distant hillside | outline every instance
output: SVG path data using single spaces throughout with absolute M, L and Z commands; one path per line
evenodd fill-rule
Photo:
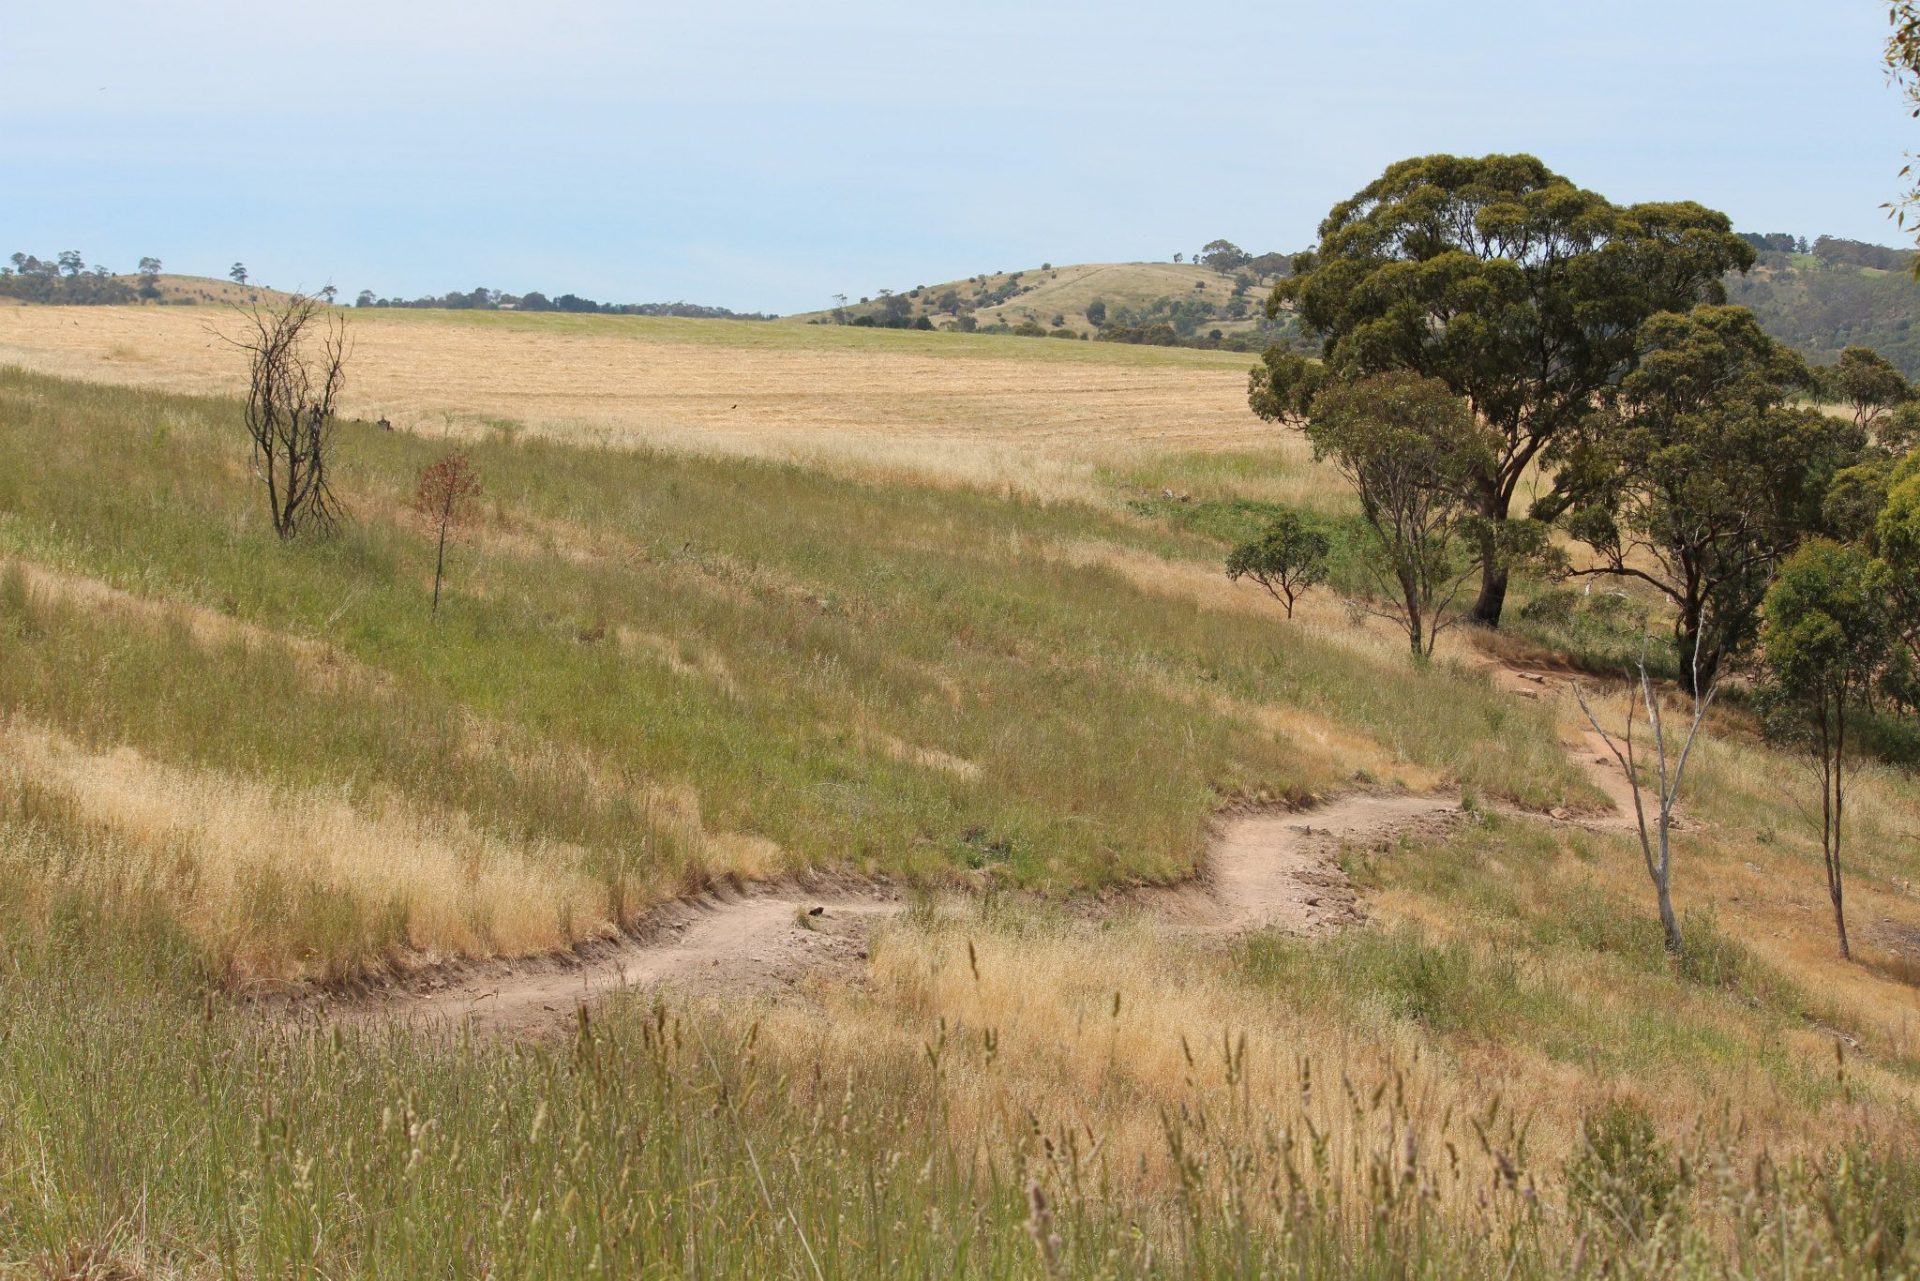
M 842 307 L 790 316 L 788 321 L 1037 332 L 1064 337 L 1114 337 L 1116 329 L 1144 330 L 1161 324 L 1174 332 L 1164 338 L 1206 346 L 1215 332 L 1230 346 L 1301 340 L 1294 322 L 1267 323 L 1262 310 L 1283 255 L 1268 255 L 1226 272 L 1200 263 L 1096 263 L 996 272 L 843 302 Z M 1766 330 L 1817 364 L 1831 362 L 1847 345 L 1873 346 L 1910 376 L 1920 378 L 1920 331 L 1913 328 L 1920 300 L 1909 251 L 1822 236 L 1809 244 L 1803 237 L 1749 236 L 1761 253 L 1749 275 L 1728 277 L 1729 300 L 1752 309 Z
M 217 304 L 245 304 L 255 302 L 277 302 L 289 296 L 282 291 L 255 284 L 238 284 L 233 281 L 186 275 L 162 274 L 154 278 L 159 292 L 158 301 L 164 304 L 187 305 L 206 303 Z M 136 274 L 118 277 L 130 285 L 138 286 L 141 280 Z
M 1166 339 L 1202 343 L 1218 338 L 1248 337 L 1280 342 L 1296 331 L 1289 321 L 1271 325 L 1262 314 L 1267 293 L 1285 267 L 1286 255 L 1270 254 L 1221 268 L 1197 263 L 1092 263 L 991 273 L 852 300 L 836 308 L 787 317 L 791 322 L 869 324 L 882 326 L 1040 332 L 1077 338 L 1114 337 L 1117 331 L 1167 330 Z
M 1807 252 L 1764 251 L 1747 277 L 1728 277 L 1729 301 L 1751 308 L 1764 328 L 1817 364 L 1831 362 L 1846 345 L 1862 345 L 1876 349 L 1893 361 L 1908 378 L 1920 377 L 1920 330 L 1912 325 L 1920 309 L 1920 285 L 1912 274 L 1912 253 L 1821 236 Z

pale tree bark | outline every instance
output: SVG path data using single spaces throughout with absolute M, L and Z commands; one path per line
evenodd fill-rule
M 1647 637 L 1643 634 L 1636 676 L 1630 672 L 1628 697 L 1625 731 L 1618 739 L 1602 726 L 1577 681 L 1572 685 L 1579 705 L 1620 766 L 1633 794 L 1636 828 L 1646 868 L 1656 890 L 1658 908 L 1668 953 L 1678 956 L 1684 943 L 1671 897 L 1672 846 L 1670 836 L 1679 790 L 1698 734 L 1719 687 L 1718 679 L 1702 674 L 1699 642 L 1693 654 L 1692 717 L 1678 754 L 1669 756 L 1664 720 L 1647 663 Z M 1637 702 L 1645 708 L 1653 740 L 1655 811 L 1650 822 L 1639 776 L 1640 761 L 1633 736 Z

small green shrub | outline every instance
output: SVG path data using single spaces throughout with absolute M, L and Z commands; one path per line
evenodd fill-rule
M 1603 1235 L 1643 1239 L 1666 1218 L 1679 1212 L 1689 1173 L 1659 1136 L 1649 1113 L 1637 1100 L 1619 1097 L 1583 1121 L 1583 1147 L 1565 1166 L 1569 1208 Z

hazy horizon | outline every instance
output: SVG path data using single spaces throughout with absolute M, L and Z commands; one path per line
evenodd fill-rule
M 604 301 L 688 301 L 789 314 L 852 296 L 1044 262 L 1163 260 L 1222 235 L 1256 252 L 1304 248 L 1325 211 L 1401 156 L 1523 150 L 1614 200 L 1694 199 L 1728 212 L 1738 229 L 1909 243 L 1883 212 L 1916 129 L 1878 64 L 1884 6 L 1751 3 L 1737 27 L 1701 6 L 1624 2 L 1600 25 L 1589 13 L 1504 2 L 1406 5 L 1393 23 L 1299 6 L 1223 5 L 1186 27 L 1145 4 L 972 5 L 958 14 L 859 2 L 819 12 L 765 2 L 723 4 L 695 14 L 653 6 L 339 3 L 323 11 L 258 11 L 224 0 L 189 11 L 84 0 L 15 17 L 0 56 L 0 160 L 16 178 L 0 211 L 1 253 L 73 250 L 122 271 L 149 253 L 175 271 L 219 276 L 238 259 L 264 284 L 410 296 L 476 287 L 582 293 Z

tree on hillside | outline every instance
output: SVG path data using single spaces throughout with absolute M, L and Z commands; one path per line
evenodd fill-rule
M 1275 252 L 1269 252 L 1252 257 L 1246 264 L 1247 270 L 1258 280 L 1282 277 L 1290 273 L 1292 267 L 1293 255 Z
M 61 251 L 57 256 L 57 262 L 59 271 L 70 279 L 79 276 L 85 267 L 83 256 L 80 251 L 75 250 Z
M 1833 476 L 1857 456 L 1859 439 L 1848 424 L 1789 402 L 1810 384 L 1810 374 L 1799 357 L 1765 335 L 1744 308 L 1703 307 L 1654 317 L 1643 326 L 1644 359 L 1605 400 L 1585 443 L 1569 462 L 1587 498 L 1568 520 L 1568 531 L 1599 554 L 1601 563 L 1574 572 L 1640 579 L 1660 589 L 1675 603 L 1674 642 L 1683 680 L 1690 690 L 1694 670 L 1711 682 L 1726 656 L 1753 639 L 1758 609 L 1776 566 L 1804 536 L 1822 527 L 1822 498 Z
M 1636 673 L 1629 674 L 1624 733 L 1618 739 L 1602 726 L 1578 681 L 1572 685 L 1580 707 L 1617 762 L 1633 794 L 1636 829 L 1645 865 L 1656 891 L 1657 907 L 1669 955 L 1678 956 L 1683 952 L 1683 940 L 1671 895 L 1673 813 L 1695 741 L 1718 689 L 1718 681 L 1700 672 L 1698 648 L 1693 655 L 1692 718 L 1676 752 L 1669 753 L 1661 702 L 1656 693 L 1647 658 L 1647 635 L 1643 632 Z M 1651 739 L 1651 752 L 1636 752 L 1634 736 L 1637 703 L 1645 707 Z M 1656 809 L 1651 824 L 1642 797 L 1641 770 L 1647 764 L 1652 765 Z
M 1354 197 L 1336 206 L 1321 225 L 1318 251 L 1295 258 L 1295 274 L 1277 284 L 1267 306 L 1270 319 L 1293 307 L 1306 332 L 1321 339 L 1323 358 L 1344 377 L 1401 369 L 1443 381 L 1492 430 L 1497 442 L 1473 485 L 1476 510 L 1483 520 L 1482 583 L 1472 616 L 1481 623 L 1497 626 L 1504 608 L 1508 573 L 1497 544 L 1519 486 L 1536 462 L 1554 462 L 1587 417 L 1592 399 L 1635 365 L 1639 325 L 1649 316 L 1722 299 L 1721 276 L 1750 266 L 1755 251 L 1732 231 L 1726 216 L 1689 202 L 1616 206 L 1595 193 L 1583 191 L 1530 156 L 1455 157 L 1442 155 L 1400 161 Z M 1536 503 L 1533 514 L 1552 520 L 1568 507 L 1573 496 L 1557 492 Z
M 1823 394 L 1846 405 L 1852 411 L 1855 424 L 1865 435 L 1876 435 L 1884 420 L 1898 407 L 1916 399 L 1913 388 L 1894 365 L 1878 352 L 1863 346 L 1850 346 L 1842 350 L 1835 364 L 1820 371 L 1819 385 Z
M 1475 565 L 1461 554 L 1460 541 L 1476 533 L 1472 482 L 1495 447 L 1495 436 L 1475 419 L 1465 402 L 1439 381 L 1401 370 L 1329 385 L 1312 402 L 1312 417 L 1305 429 L 1318 458 L 1330 459 L 1355 490 L 1377 547 L 1367 565 L 1389 607 L 1369 609 L 1401 627 L 1416 658 L 1430 657 L 1439 633 L 1455 621 L 1451 606 Z
M 248 272 L 243 263 L 236 261 L 230 268 L 228 275 L 236 284 L 245 285 L 248 279 Z
M 283 541 L 305 531 L 327 532 L 337 524 L 340 509 L 331 487 L 332 451 L 337 424 L 335 409 L 349 352 L 344 319 L 337 315 L 327 317 L 317 300 L 297 293 L 278 306 L 241 311 L 246 326 L 239 337 L 227 340 L 247 355 L 250 379 L 243 413 L 255 472 L 267 491 L 273 528 Z
M 911 301 L 906 296 L 895 294 L 889 290 L 882 290 L 879 296 L 879 314 L 888 324 L 896 326 L 904 324 L 913 309 Z
M 1769 730 L 1804 749 L 1820 789 L 1821 844 L 1841 958 L 1851 959 L 1845 912 L 1842 860 L 1850 725 L 1859 709 L 1879 684 L 1896 677 L 1890 666 L 1905 657 L 1892 641 L 1882 568 L 1860 549 L 1821 539 L 1809 543 L 1786 562 L 1766 599 L 1766 621 L 1763 637 L 1766 673 L 1761 700 Z
M 1088 303 L 1084 313 L 1089 323 L 1096 327 L 1103 325 L 1107 317 L 1107 305 L 1103 299 L 1096 297 Z
M 1872 546 L 1884 566 L 1883 582 L 1887 590 L 1892 633 L 1905 650 L 1907 674 L 1920 673 L 1920 455 L 1912 455 L 1893 467 L 1884 501 L 1877 515 Z M 1920 695 L 1910 683 L 1890 690 L 1910 709 L 1920 709 Z
M 1273 518 L 1258 537 L 1233 549 L 1225 566 L 1230 582 L 1249 577 L 1283 605 L 1287 619 L 1291 619 L 1297 598 L 1326 579 L 1329 542 L 1322 533 L 1309 529 L 1296 513 L 1284 512 Z
M 465 453 L 450 452 L 424 468 L 418 477 L 414 501 L 415 510 L 427 519 L 436 533 L 437 545 L 431 616 L 436 617 L 444 578 L 447 543 L 451 532 L 466 520 L 472 503 L 479 497 L 482 487 L 477 473 Z
M 162 268 L 161 260 L 147 255 L 138 260 L 139 283 L 138 292 L 141 299 L 150 300 L 160 297 L 158 278 Z
M 1196 261 L 1223 275 L 1229 275 L 1251 261 L 1251 256 L 1238 246 L 1225 239 L 1216 239 L 1207 243 L 1196 257 Z
M 1856 543 L 1872 551 L 1877 546 L 1877 525 L 1887 505 L 1896 466 L 1895 460 L 1888 457 L 1871 457 L 1836 472 L 1821 502 L 1821 532 L 1840 541 Z

